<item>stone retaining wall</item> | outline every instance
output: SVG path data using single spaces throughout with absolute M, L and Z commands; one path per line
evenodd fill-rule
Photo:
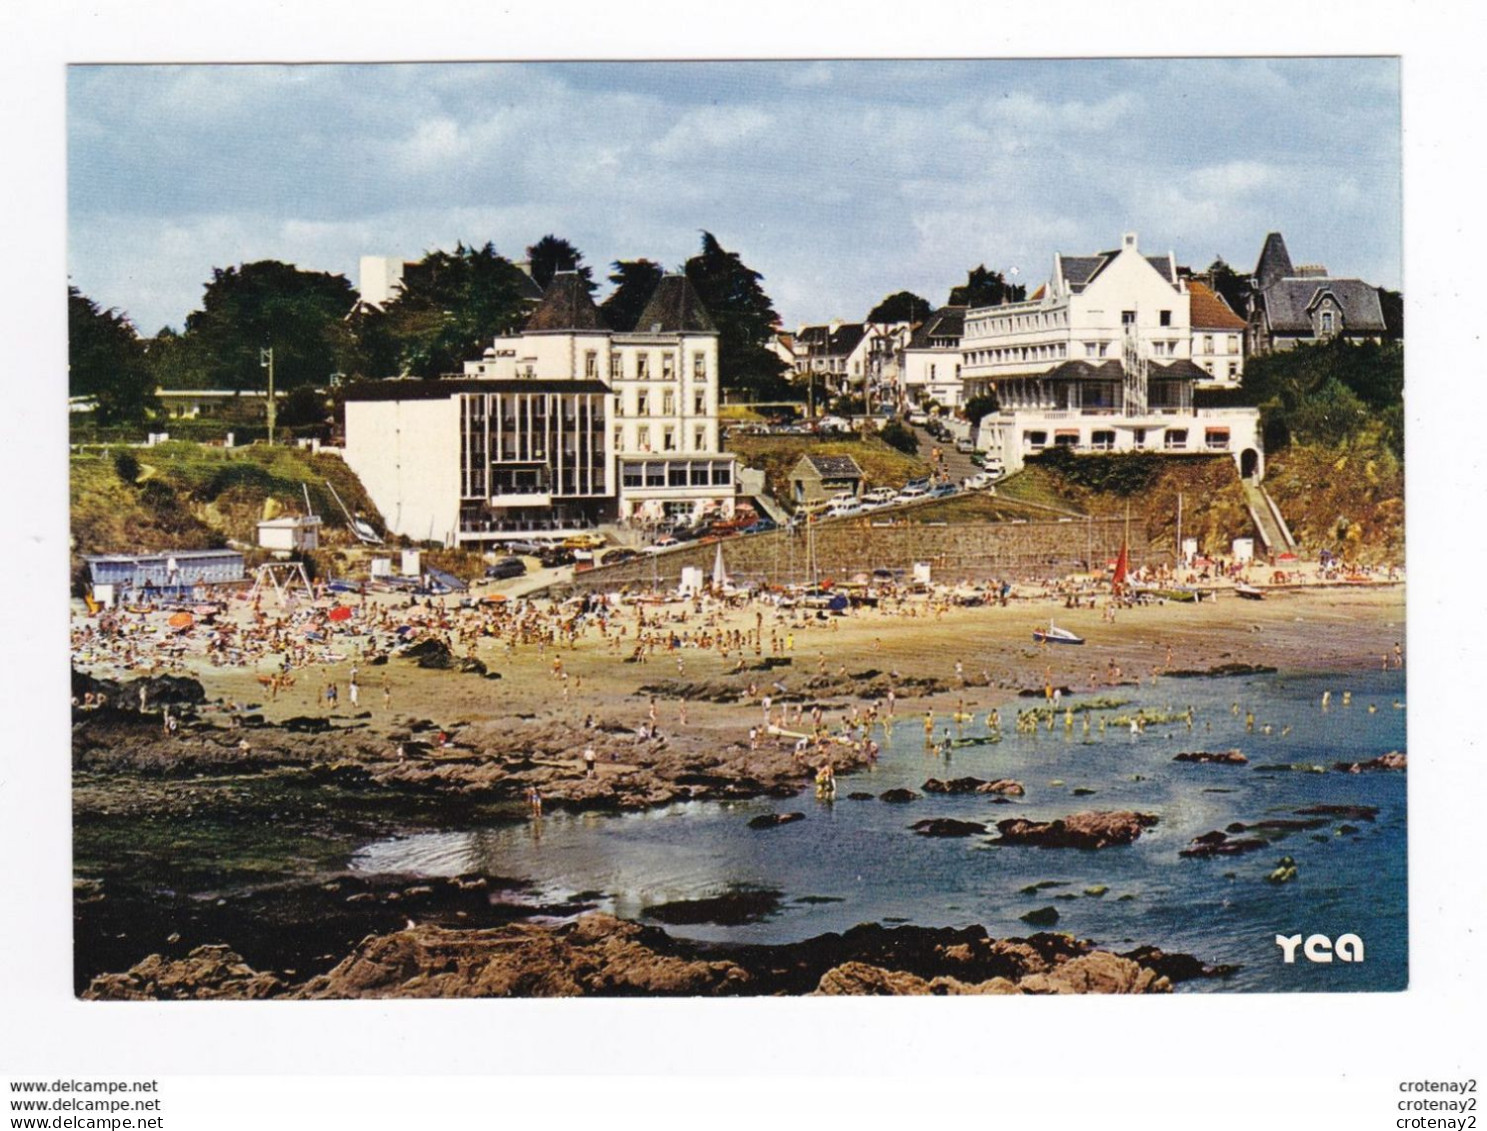
M 901 570 L 909 578 L 916 562 L 929 562 L 935 582 L 1060 577 L 1087 569 L 1092 561 L 1098 569 L 1117 556 L 1127 525 L 1120 518 L 1053 521 L 943 524 L 919 522 L 877 527 L 861 517 L 820 521 L 813 536 L 817 578 L 842 579 L 879 568 Z M 808 581 L 808 540 L 804 531 L 778 530 L 770 533 L 730 538 L 718 543 L 692 545 L 575 575 L 573 582 L 554 587 L 577 591 L 612 591 L 628 586 L 672 588 L 679 584 L 683 567 L 698 567 L 710 578 L 720 544 L 729 578 L 740 583 L 761 580 L 775 585 Z M 1143 531 L 1131 526 L 1129 552 L 1132 569 L 1163 556 L 1151 554 Z

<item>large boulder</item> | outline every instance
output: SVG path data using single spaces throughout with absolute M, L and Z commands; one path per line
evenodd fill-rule
M 927 818 L 916 822 L 911 827 L 918 835 L 930 837 L 964 837 L 986 833 L 986 826 L 980 823 L 949 818 Z
M 1015 818 L 998 822 L 999 843 L 1029 845 L 1041 847 L 1069 847 L 1081 849 L 1095 849 L 1132 843 L 1139 838 L 1143 829 L 1157 824 L 1157 816 L 1131 811 L 1085 811 L 1063 818 L 1044 822 Z
M 288 987 L 274 975 L 257 971 L 247 965 L 240 955 L 223 945 L 199 946 L 182 958 L 168 958 L 154 953 L 122 974 L 106 974 L 95 978 L 81 996 L 86 1000 L 188 1000 L 216 999 L 253 1000 L 283 996 Z
M 454 931 L 427 925 L 364 940 L 354 953 L 327 974 L 310 980 L 295 996 L 303 998 L 391 998 L 544 997 L 598 995 L 692 996 L 743 993 L 750 979 L 747 972 L 732 962 L 688 960 L 664 953 L 665 935 L 600 913 L 591 913 L 556 930 L 528 924 L 473 931 Z

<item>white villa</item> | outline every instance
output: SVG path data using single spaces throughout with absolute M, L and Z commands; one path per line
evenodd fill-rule
M 713 506 L 730 513 L 735 497 L 734 456 L 719 450 L 717 332 L 694 290 L 683 275 L 664 276 L 632 333 L 610 331 L 577 273 L 558 272 L 519 335 L 498 338 L 458 376 L 441 380 L 390 380 L 354 386 L 347 392 L 345 457 L 396 534 L 448 544 L 497 542 L 535 531 L 577 530 L 621 518 L 691 517 Z
M 964 397 L 994 392 L 1001 408 L 980 422 L 978 447 L 1002 459 L 1008 472 L 1021 468 L 1027 456 L 1057 445 L 1081 452 L 1154 451 L 1166 453 L 1231 454 L 1244 477 L 1260 478 L 1264 472 L 1258 410 L 1252 408 L 1194 409 L 1192 389 L 1212 376 L 1193 362 L 1192 294 L 1170 254 L 1146 257 L 1139 252 L 1136 234 L 1125 234 L 1119 248 L 1087 257 L 1055 255 L 1051 279 L 1025 301 L 966 310 L 960 348 Z
M 961 345 L 966 309 L 962 306 L 947 306 L 934 311 L 914 332 L 903 352 L 903 395 L 911 405 L 935 402 L 947 408 L 958 408 L 962 402 L 962 366 Z

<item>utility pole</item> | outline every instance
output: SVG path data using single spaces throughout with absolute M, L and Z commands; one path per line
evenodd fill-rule
M 274 352 L 272 348 L 260 348 L 260 366 L 268 370 L 267 413 L 267 444 L 273 447 L 276 421 L 276 410 L 274 380 Z
M 1182 493 L 1178 491 L 1177 500 L 1176 531 L 1177 551 L 1177 562 L 1181 565 L 1184 561 L 1182 538 L 1182 527 L 1183 497 Z

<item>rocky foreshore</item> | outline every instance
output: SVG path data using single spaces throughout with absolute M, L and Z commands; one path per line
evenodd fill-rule
M 167 701 L 146 681 L 145 689 L 113 687 L 112 700 L 127 705 L 75 712 L 73 731 L 73 769 L 85 773 L 151 779 L 293 771 L 352 788 L 495 802 L 525 801 L 536 788 L 545 806 L 572 810 L 633 811 L 680 801 L 792 796 L 814 780 L 817 765 L 795 755 L 791 743 L 725 740 L 704 731 L 677 735 L 665 727 L 646 728 L 614 715 L 509 719 L 496 723 L 411 719 L 384 732 L 369 727 L 370 712 L 291 717 L 273 726 L 254 716 L 213 710 L 195 679 L 175 679 Z M 833 743 L 828 754 L 837 773 L 849 773 L 866 765 L 865 754 L 849 745 Z M 176 719 L 176 733 L 167 736 L 161 723 L 168 709 Z M 586 752 L 594 752 L 593 772 L 586 766 Z
M 1233 970 L 1147 947 L 1121 955 L 1063 934 L 1039 933 L 1026 938 L 993 939 L 981 928 L 886 927 L 870 924 L 796 943 L 773 946 L 710 945 L 676 939 L 661 931 L 595 912 L 558 925 L 526 923 L 470 931 L 411 924 L 404 930 L 367 937 L 330 972 L 305 979 L 254 969 L 226 946 L 202 946 L 177 959 L 153 954 L 123 973 L 96 976 L 81 996 L 87 1000 L 139 1000 L 550 997 L 587 996 L 729 996 L 815 993 L 825 995 L 1165 993 L 1181 980 L 1227 976 Z

